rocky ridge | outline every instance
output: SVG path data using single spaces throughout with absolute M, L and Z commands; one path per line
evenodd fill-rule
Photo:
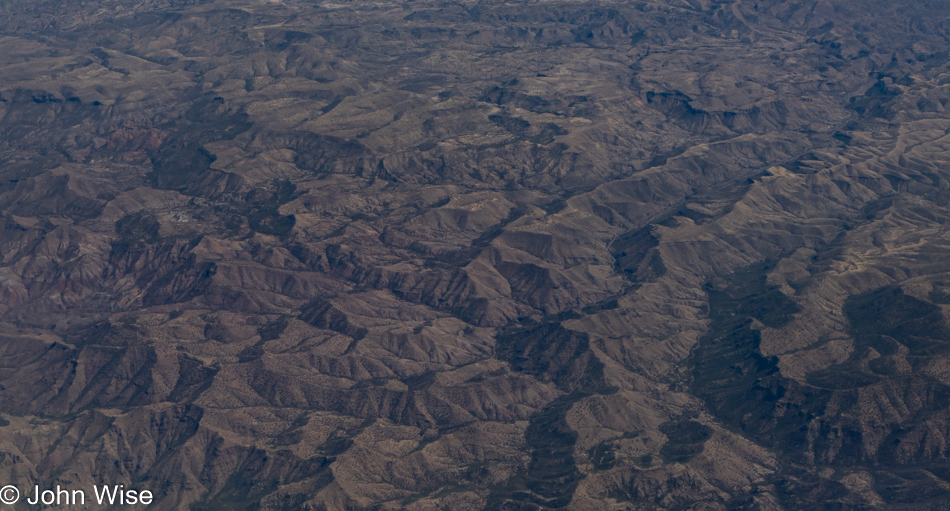
M 0 338 L 0 481 L 73 486 L 112 481 L 150 487 L 160 509 L 944 509 L 950 490 L 950 387 L 946 223 L 950 213 L 947 7 L 938 2 L 848 4 L 840 1 L 535 2 L 516 5 L 493 2 L 118 1 L 94 4 L 8 0 L 0 4 Z

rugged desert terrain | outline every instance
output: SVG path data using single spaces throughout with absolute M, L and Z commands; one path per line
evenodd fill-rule
M 950 3 L 934 0 L 537 1 L 95 0 L 0 0 L 0 482 L 25 488 L 122 483 L 153 491 L 160 510 L 659 510 L 950 509 L 950 48 Z

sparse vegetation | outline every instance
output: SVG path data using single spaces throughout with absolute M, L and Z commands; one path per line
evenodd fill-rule
M 19 484 L 133 484 L 156 493 L 155 509 L 215 510 L 486 509 L 945 509 L 950 485 L 950 272 L 950 99 L 947 2 L 814 0 L 694 1 L 409 2 L 253 0 L 0 0 L 0 468 Z

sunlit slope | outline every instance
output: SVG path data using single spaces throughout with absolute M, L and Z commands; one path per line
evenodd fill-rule
M 0 429 L 0 479 L 22 486 L 127 483 L 154 491 L 157 509 L 943 509 L 950 496 L 950 356 L 948 230 L 950 215 L 950 59 L 944 2 L 818 2 L 476 3 L 147 2 L 26 2 L 0 1 Z

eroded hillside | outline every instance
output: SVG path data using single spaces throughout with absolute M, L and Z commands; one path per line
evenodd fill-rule
M 375 2 L 120 0 L 103 2 L 1 0 L 0 10 L 0 480 L 22 486 L 130 483 L 156 492 L 156 509 L 367 509 L 458 510 L 481 509 L 945 509 L 950 498 L 950 125 L 950 4 L 934 1 L 775 0 L 623 2 Z

